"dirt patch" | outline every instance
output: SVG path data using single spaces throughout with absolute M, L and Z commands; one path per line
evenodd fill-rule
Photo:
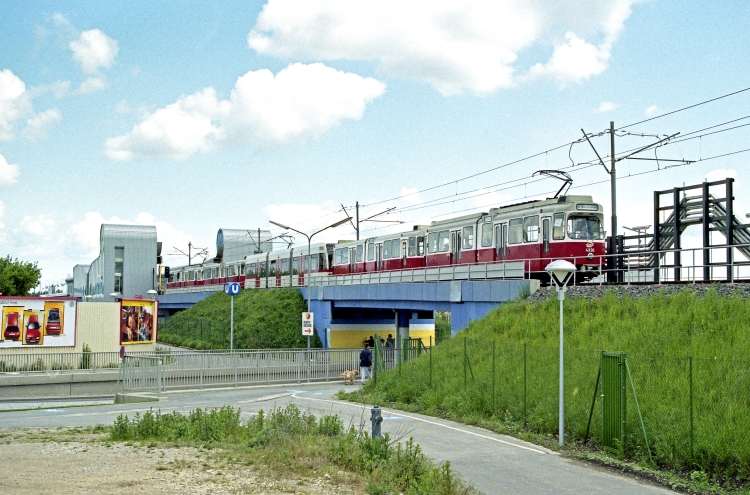
M 313 479 L 302 479 L 264 475 L 252 467 L 230 462 L 216 452 L 189 447 L 146 446 L 104 442 L 104 436 L 76 430 L 21 429 L 0 431 L 0 492 L 21 495 L 46 493 L 107 494 L 117 495 L 122 494 L 267 494 L 272 495 L 294 493 L 316 495 L 364 494 L 358 481 L 345 473 Z

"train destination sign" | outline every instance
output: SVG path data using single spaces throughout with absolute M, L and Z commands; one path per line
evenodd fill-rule
M 314 316 L 312 312 L 302 312 L 302 336 L 312 336 L 314 333 L 314 329 L 313 318 Z

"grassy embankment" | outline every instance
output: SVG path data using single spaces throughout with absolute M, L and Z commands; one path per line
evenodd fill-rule
M 600 351 L 626 352 L 655 467 L 693 481 L 692 486 L 707 490 L 746 485 L 750 477 L 750 343 L 750 302 L 737 297 L 723 298 L 712 292 L 701 299 L 688 290 L 674 296 L 643 299 L 617 298 L 613 293 L 592 302 L 579 297 L 565 300 L 566 438 L 579 448 L 586 432 L 600 360 Z M 538 304 L 514 303 L 498 309 L 433 350 L 431 357 L 423 356 L 380 376 L 350 398 L 370 403 L 387 404 L 471 423 L 553 445 L 557 428 L 558 364 L 558 302 L 556 298 Z M 627 424 L 623 459 L 645 468 L 649 461 L 632 393 L 628 389 Z M 594 453 L 601 436 L 601 403 L 599 398 L 594 411 L 587 450 Z
M 247 422 L 240 421 L 240 411 L 227 406 L 219 410 L 205 411 L 198 409 L 186 416 L 176 412 L 165 414 L 149 411 L 131 420 L 121 414 L 110 429 L 110 439 L 116 441 L 165 442 L 213 448 L 230 462 L 254 466 L 275 476 L 304 478 L 337 477 L 340 482 L 362 486 L 371 495 L 398 493 L 446 495 L 471 494 L 475 492 L 461 483 L 451 471 L 449 462 L 437 467 L 424 456 L 419 447 L 410 440 L 403 444 L 391 442 L 388 437 L 371 439 L 364 431 L 346 427 L 338 416 L 325 416 L 319 420 L 311 414 L 303 413 L 293 405 L 266 415 L 262 411 Z
M 287 348 L 300 348 L 306 346 L 306 338 L 301 335 L 301 313 L 306 310 L 306 303 L 297 289 L 278 289 L 274 290 L 247 290 L 234 297 L 234 349 Z M 230 342 L 230 297 L 222 292 L 210 296 L 191 307 L 170 317 L 158 329 L 157 340 L 162 343 L 198 349 L 228 349 Z M 320 347 L 320 341 L 317 336 L 312 339 L 311 346 Z

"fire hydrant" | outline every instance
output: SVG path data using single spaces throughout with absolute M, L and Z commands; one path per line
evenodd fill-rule
M 378 437 L 382 437 L 381 428 L 381 424 L 383 420 L 381 414 L 381 410 L 377 405 L 371 409 L 372 434 L 372 438 Z

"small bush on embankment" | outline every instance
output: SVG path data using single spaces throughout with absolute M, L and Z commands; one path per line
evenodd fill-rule
M 301 335 L 301 314 L 307 307 L 298 289 L 277 289 L 273 290 L 247 290 L 234 297 L 234 349 L 286 348 L 297 348 L 306 347 L 307 339 Z M 162 343 L 198 349 L 228 349 L 230 345 L 230 297 L 222 292 L 211 295 L 193 306 L 170 317 L 158 328 L 157 340 Z M 312 340 L 311 345 L 320 348 L 320 340 L 316 335 Z
M 701 298 L 688 289 L 670 297 L 659 295 L 638 299 L 608 293 L 599 299 L 570 298 L 565 301 L 565 386 L 566 434 L 569 441 L 582 442 L 586 433 L 602 351 L 626 353 L 655 465 L 696 478 L 741 484 L 750 478 L 750 342 L 750 301 L 735 296 L 721 297 L 713 290 Z M 392 371 L 381 373 L 352 397 L 369 403 L 390 404 L 526 436 L 530 434 L 554 437 L 558 426 L 558 374 L 559 304 L 556 298 L 534 304 L 520 302 L 501 307 L 434 349 L 430 356 L 424 355 Z M 624 450 L 627 458 L 648 463 L 648 452 L 641 430 L 634 398 L 628 385 L 627 426 Z M 598 396 L 588 437 L 595 446 L 600 441 L 602 409 Z
M 394 493 L 444 495 L 473 494 L 474 490 L 466 487 L 455 477 L 448 462 L 436 468 L 410 439 L 405 444 L 393 443 L 388 437 L 371 439 L 364 431 L 346 427 L 337 415 L 325 416 L 319 420 L 311 414 L 303 413 L 294 405 L 290 405 L 266 415 L 262 411 L 247 422 L 240 421 L 240 411 L 228 406 L 212 411 L 194 410 L 186 416 L 179 413 L 163 414 L 150 410 L 131 419 L 124 415 L 118 416 L 110 430 L 110 439 L 116 441 L 168 442 L 221 448 L 232 460 L 265 467 L 281 476 L 318 477 L 329 472 L 329 465 L 363 477 L 369 494 L 389 494 Z

